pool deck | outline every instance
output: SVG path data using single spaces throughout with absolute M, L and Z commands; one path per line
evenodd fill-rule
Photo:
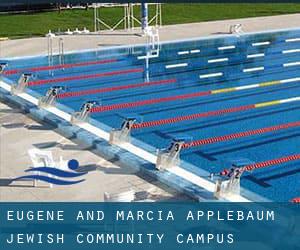
M 176 25 L 163 26 L 160 30 L 160 40 L 163 41 L 192 38 L 203 36 L 228 34 L 230 25 L 235 24 L 242 24 L 244 32 L 249 32 L 262 31 L 272 29 L 282 29 L 299 27 L 300 23 L 300 14 L 292 14 L 290 15 L 283 15 L 268 17 L 249 18 L 230 20 L 207 22 Z M 142 37 L 139 30 L 127 31 L 118 31 L 104 31 L 100 34 L 90 35 L 64 36 L 59 36 L 64 38 L 64 43 L 65 51 L 84 49 L 92 49 L 110 46 L 117 46 L 129 44 L 134 44 L 145 43 L 145 37 Z M 24 56 L 46 54 L 47 52 L 47 38 L 43 37 L 37 37 L 37 38 L 10 40 L 1 42 L 0 47 L 0 57 L 5 57 Z M 53 49 L 54 53 L 58 51 L 58 39 L 57 37 L 53 44 Z
M 148 198 L 155 200 L 174 200 L 185 201 L 189 199 L 185 196 L 177 193 L 149 178 L 143 179 L 130 169 L 119 167 L 117 162 L 112 163 L 107 161 L 80 145 L 61 136 L 55 132 L 51 126 L 39 123 L 29 118 L 19 110 L 0 103 L 0 200 L 31 201 L 103 201 L 103 192 L 116 193 L 132 189 L 141 194 L 141 199 L 145 192 L 149 194 Z M 31 187 L 31 183 L 18 183 L 12 186 L 7 186 L 9 177 L 22 175 L 24 169 L 29 166 L 30 160 L 27 154 L 27 149 L 34 146 L 38 146 L 46 149 L 53 150 L 55 157 L 60 155 L 67 159 L 74 158 L 78 159 L 81 165 L 91 169 L 85 182 L 71 187 L 35 188 Z M 227 34 L 230 24 L 241 23 L 246 32 L 297 27 L 300 22 L 300 14 L 269 17 L 251 18 L 221 21 L 179 25 L 167 26 L 160 29 L 160 36 L 162 41 L 202 36 Z M 73 36 L 65 37 L 65 51 L 83 49 L 90 49 L 100 47 L 114 46 L 144 42 L 146 38 L 136 35 L 134 32 L 130 34 L 120 31 L 104 32 L 98 35 L 80 36 Z M 7 57 L 33 55 L 44 54 L 46 50 L 46 38 L 32 38 L 30 39 L 13 40 L 2 42 L 0 55 Z M 55 188 L 55 197 L 52 193 Z
M 68 139 L 55 132 L 52 126 L 34 121 L 23 113 L 20 109 L 0 103 L 0 149 L 0 201 L 102 201 L 104 192 L 115 194 L 116 193 L 132 190 L 136 192 L 137 200 L 143 199 L 171 201 L 178 200 L 189 200 L 186 196 L 175 192 L 148 177 L 141 177 L 136 175 L 136 172 L 131 169 L 118 166 L 118 162 L 109 162 L 92 152 L 86 147 Z M 32 165 L 26 150 L 34 147 L 52 151 L 55 160 L 62 156 L 65 161 L 74 158 L 80 162 L 80 167 L 88 172 L 85 182 L 75 185 L 63 187 L 55 186 L 49 189 L 46 184 L 39 183 L 39 187 L 32 187 L 32 181 L 15 182 L 8 186 L 10 182 L 10 178 L 24 175 L 24 170 Z

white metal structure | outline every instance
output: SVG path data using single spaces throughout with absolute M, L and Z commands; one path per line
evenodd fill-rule
M 48 67 L 53 66 L 53 39 L 55 36 L 55 34 L 51 32 L 51 30 L 48 31 L 50 32 L 46 34 L 47 40 L 47 49 L 48 63 Z M 52 73 L 51 69 L 50 71 L 49 69 L 49 75 L 53 74 Z
M 135 118 L 126 118 L 121 127 L 121 129 L 115 129 L 111 130 L 109 140 L 110 144 L 118 144 L 123 143 L 130 142 L 130 135 L 132 127 L 136 120 Z
M 184 142 L 183 140 L 176 140 L 175 142 L 174 140 L 168 149 L 164 149 L 158 152 L 157 157 L 156 165 L 156 169 L 160 170 L 165 169 L 171 168 L 176 166 L 180 166 L 180 152 Z
M 98 104 L 96 101 L 87 101 L 87 102 L 83 104 L 80 111 L 73 114 L 71 118 L 71 122 L 72 124 L 76 124 L 86 122 L 88 122 L 90 112 L 91 112 L 92 107 Z
M 27 86 L 30 79 L 32 75 L 29 73 L 23 73 L 20 77 L 17 84 L 12 85 L 11 92 L 12 95 L 17 95 L 15 94 L 23 93 Z
M 0 63 L 0 75 L 1 75 L 7 66 L 9 64 L 5 63 Z
M 104 30 L 114 30 L 120 28 L 122 25 L 124 30 L 127 30 L 136 28 L 141 26 L 141 21 L 140 17 L 137 17 L 134 12 L 134 7 L 137 6 L 142 5 L 138 3 L 118 4 L 99 3 L 95 3 L 93 4 L 94 12 L 94 31 L 97 32 L 101 31 L 100 25 L 104 26 Z M 118 20 L 115 24 L 111 25 L 107 24 L 107 23 L 101 16 L 101 9 L 105 8 L 109 8 L 110 7 L 123 7 L 123 15 L 120 20 Z M 149 25 L 153 25 L 157 27 L 161 27 L 162 25 L 162 8 L 161 3 L 154 3 L 148 5 L 155 5 L 155 13 L 153 16 L 149 18 Z
M 235 34 L 239 35 L 243 33 L 242 25 L 240 24 L 233 24 L 235 25 L 231 25 L 230 28 L 229 32 L 232 34 Z
M 231 178 L 228 180 L 223 181 L 221 180 L 217 180 L 216 182 L 214 196 L 218 199 L 229 199 L 231 195 L 232 196 L 239 196 L 240 194 L 240 178 Z
M 59 38 L 58 44 L 59 54 L 59 63 L 60 65 L 64 65 L 64 42 L 63 38 Z
M 147 37 L 147 44 L 151 46 L 151 50 L 157 50 L 159 46 L 160 40 L 159 36 L 159 32 L 158 29 L 150 26 L 148 26 L 146 30 L 145 28 L 145 34 Z
M 40 108 L 44 107 L 43 108 L 49 107 L 54 105 L 55 103 L 56 98 L 60 91 L 64 90 L 64 87 L 60 86 L 52 86 L 46 93 L 46 95 L 41 97 L 38 102 L 38 105 Z
M 106 28 L 103 29 L 114 30 L 118 28 L 123 24 L 123 28 L 125 29 L 129 29 L 130 27 L 130 15 L 129 10 L 130 12 L 129 4 L 115 4 L 99 3 L 95 3 L 93 4 L 94 12 L 94 31 L 97 32 L 101 30 L 100 26 L 102 25 Z M 102 19 L 100 14 L 101 8 L 107 8 L 109 7 L 123 7 L 124 11 L 123 17 L 119 20 L 113 25 L 112 26 L 108 24 Z

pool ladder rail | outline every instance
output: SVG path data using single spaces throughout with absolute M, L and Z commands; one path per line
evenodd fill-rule
M 47 40 L 47 49 L 48 65 L 50 69 L 54 64 L 54 60 L 53 45 L 53 39 L 56 37 L 54 33 L 53 32 L 52 34 L 50 29 L 48 34 L 46 34 Z M 58 41 L 58 55 L 59 65 L 63 65 L 65 64 L 65 60 L 64 55 L 65 55 L 64 50 L 64 42 L 63 38 L 59 38 Z M 49 75 L 53 75 L 53 70 L 49 69 Z M 63 66 L 62 69 L 64 70 Z
M 64 57 L 64 42 L 63 38 L 59 38 L 59 44 L 58 42 L 59 52 L 59 63 L 60 65 L 64 65 L 65 64 Z M 65 69 L 63 68 L 62 68 L 63 70 Z

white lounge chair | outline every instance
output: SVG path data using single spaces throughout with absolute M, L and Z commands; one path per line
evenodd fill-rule
M 32 162 L 34 168 L 39 167 L 50 167 L 62 169 L 66 170 L 68 169 L 66 160 L 65 162 L 62 157 L 60 157 L 60 161 L 57 163 L 54 161 L 53 156 L 51 151 L 46 151 L 35 148 L 33 148 L 28 150 L 28 153 Z M 34 180 L 33 183 L 34 186 L 37 186 L 37 180 Z M 40 174 L 37 170 L 36 174 L 38 175 Z M 53 185 L 54 184 L 50 184 L 51 189 Z M 52 175 L 48 174 L 49 177 Z

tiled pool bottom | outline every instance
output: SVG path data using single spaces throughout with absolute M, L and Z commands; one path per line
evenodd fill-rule
M 207 191 L 213 191 L 214 187 L 209 178 L 209 173 L 218 173 L 240 159 L 247 159 L 252 162 L 261 162 L 299 154 L 299 129 L 297 123 L 299 119 L 299 50 L 300 39 L 299 30 L 292 30 L 255 34 L 249 34 L 238 37 L 233 36 L 168 43 L 162 45 L 158 57 L 151 58 L 148 63 L 143 59 L 147 50 L 145 46 L 122 48 L 93 52 L 80 52 L 66 55 L 64 66 L 57 65 L 58 59 L 54 60 L 54 66 L 49 69 L 47 58 L 43 57 L 8 60 L 9 65 L 4 76 L 15 82 L 23 71 L 32 71 L 34 75 L 29 84 L 31 95 L 38 97 L 44 95 L 51 86 L 63 86 L 67 89 L 57 98 L 57 106 L 69 114 L 79 110 L 83 103 L 93 100 L 101 104 L 93 109 L 91 123 L 102 130 L 100 135 L 107 141 L 111 128 L 119 128 L 124 118 L 130 116 L 143 117 L 134 126 L 132 133 L 134 147 L 126 144 L 121 147 L 134 153 L 141 154 L 148 164 L 142 164 L 154 173 L 160 175 L 171 173 L 158 173 L 154 168 L 156 150 L 168 147 L 172 138 L 185 137 L 190 138 L 194 141 L 203 141 L 196 147 L 188 147 L 181 151 L 181 167 L 168 170 L 173 173 L 170 181 L 175 181 L 174 174 L 181 175 L 188 181 L 193 183 L 192 187 L 202 186 L 198 191 L 205 186 Z M 253 200 L 257 200 L 259 196 L 272 200 L 287 201 L 299 195 L 299 160 L 245 173 L 242 177 L 242 187 L 259 195 L 247 194 Z M 267 132 L 269 127 L 277 127 L 271 132 Z M 229 138 L 240 133 L 243 133 L 234 139 Z M 216 138 L 214 143 L 208 143 L 212 138 Z M 176 185 L 182 185 L 182 178 Z M 262 133 L 252 133 L 262 129 Z M 294 124 L 285 128 L 285 124 Z M 230 139 L 219 139 L 226 136 Z M 251 134 L 245 137 L 246 132 Z

